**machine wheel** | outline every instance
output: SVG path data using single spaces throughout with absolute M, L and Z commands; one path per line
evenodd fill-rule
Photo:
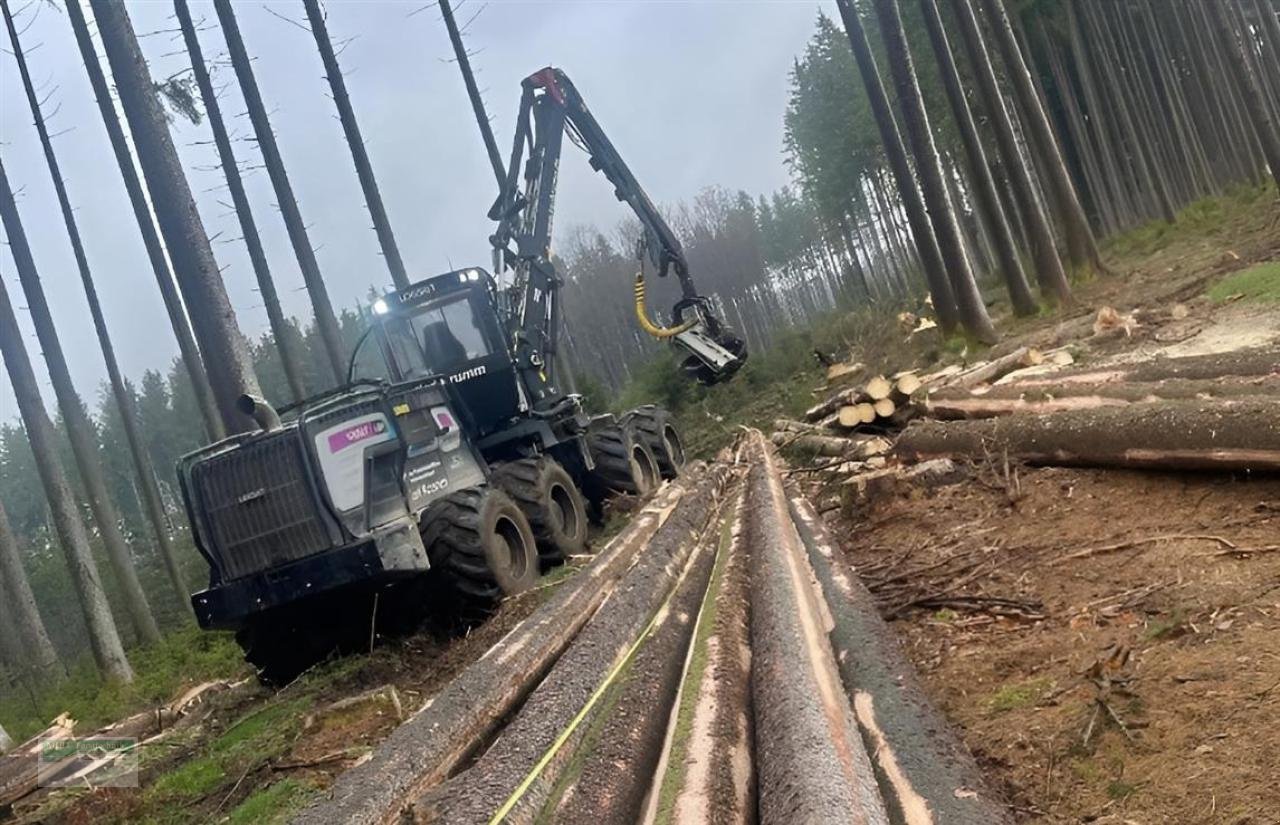
M 596 430 L 588 435 L 588 446 L 596 466 L 592 474 L 598 489 L 601 485 L 606 492 L 619 492 L 642 496 L 651 492 L 660 484 L 660 475 L 656 459 L 651 451 L 635 434 L 633 428 L 625 425 L 613 425 Z
M 540 575 L 536 545 L 529 523 L 521 509 L 503 492 L 492 487 L 477 487 L 456 492 L 432 504 L 422 518 L 422 535 L 433 567 L 442 575 L 449 590 L 458 596 L 462 613 L 479 618 L 491 611 L 503 596 L 514 595 L 533 587 Z
M 507 462 L 496 468 L 492 481 L 512 498 L 528 518 L 543 566 L 548 567 L 562 563 L 567 556 L 582 554 L 587 536 L 587 519 L 585 501 L 568 472 L 556 461 L 547 456 Z
M 655 458 L 662 477 L 666 479 L 672 479 L 678 476 L 686 463 L 684 445 L 672 421 L 670 412 L 654 405 L 647 405 L 628 412 L 623 418 L 624 424 L 630 425 L 637 436 L 650 450 Z

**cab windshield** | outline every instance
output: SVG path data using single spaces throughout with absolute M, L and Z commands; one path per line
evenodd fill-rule
M 404 317 L 387 319 L 384 323 L 388 348 L 402 380 L 450 373 L 473 360 L 490 355 L 492 351 L 469 296 L 463 294 L 414 308 Z

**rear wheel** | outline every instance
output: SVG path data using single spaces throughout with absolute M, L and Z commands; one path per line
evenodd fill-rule
M 679 434 L 672 421 L 670 412 L 654 405 L 648 405 L 631 411 L 624 416 L 623 421 L 630 426 L 638 439 L 648 447 L 655 459 L 662 478 L 669 479 L 677 477 L 682 470 L 686 461 L 684 446 Z
M 641 496 L 646 495 L 654 490 L 661 481 L 657 463 L 650 449 L 637 437 L 633 428 L 625 425 L 612 425 L 596 430 L 588 435 L 588 444 L 595 466 L 592 476 L 596 490 L 603 493 L 618 492 Z
M 493 482 L 511 497 L 527 517 L 537 545 L 540 558 L 545 567 L 562 563 L 566 557 L 583 553 L 587 537 L 586 508 L 582 496 L 568 472 L 556 460 L 545 457 L 523 459 L 502 464 L 494 471 Z
M 519 507 L 503 491 L 487 486 L 459 491 L 431 505 L 422 518 L 422 535 L 432 564 L 449 592 L 458 598 L 461 614 L 467 619 L 480 618 L 492 611 L 503 597 L 517 594 L 534 586 L 540 574 L 536 545 L 529 522 Z

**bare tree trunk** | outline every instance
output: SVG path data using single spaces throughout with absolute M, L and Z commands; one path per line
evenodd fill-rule
M 138 483 L 138 490 L 152 526 L 157 546 L 180 602 L 190 608 L 187 589 L 180 572 L 169 532 L 169 523 L 162 503 L 153 465 L 139 433 L 134 401 L 127 389 L 118 364 L 66 188 L 40 108 L 39 103 L 7 1 L 0 0 L 0 5 L 31 110 L 57 196 L 104 360 L 113 397 L 119 410 Z M 143 622 L 148 632 L 155 630 L 154 621 Z
M 985 343 L 994 343 L 1000 339 L 988 315 L 963 246 L 954 206 L 951 202 L 944 181 L 944 174 L 916 77 L 915 69 L 902 26 L 897 0 L 874 0 L 891 71 L 904 117 L 904 128 L 913 151 L 924 197 L 944 257 L 963 327 L 975 338 Z
M 172 328 L 203 419 L 208 438 L 215 441 L 225 437 L 227 431 L 187 315 L 162 245 L 127 142 L 120 124 L 109 89 L 82 11 L 77 3 L 67 13 L 103 120 L 157 284 L 161 293 Z
M 90 507 L 124 597 L 126 609 L 139 639 L 148 643 L 159 641 L 160 634 L 136 571 L 129 547 L 121 531 L 118 511 L 106 485 L 101 466 L 96 435 L 83 404 L 74 387 L 5 171 L 0 162 L 0 216 L 8 238 L 10 249 L 26 299 L 31 321 L 36 330 L 73 451 L 76 464 L 87 493 Z
M 1065 296 L 1062 300 L 1070 301 L 1070 291 L 1065 271 L 1055 245 L 1051 226 L 1043 205 L 1036 193 L 1033 172 L 1022 153 L 1015 130 L 994 72 L 994 68 L 970 0 L 953 0 L 955 13 L 978 88 L 997 139 L 997 145 L 1007 172 L 1014 198 L 1025 220 L 1038 280 L 1043 295 Z
M 1006 285 L 1015 314 L 1028 315 L 1035 313 L 1038 307 L 1027 282 L 1008 220 L 1002 208 L 977 128 L 967 102 L 958 71 L 935 0 L 920 0 L 924 19 L 968 162 L 975 200 L 985 220 L 999 265 L 1000 272 Z M 1061 290 L 1046 290 L 1046 294 L 1056 300 L 1068 301 L 1071 293 L 1064 280 Z
M 383 255 L 397 289 L 407 288 L 410 282 L 393 233 L 361 134 L 340 67 L 327 31 L 324 15 L 317 0 L 303 0 L 308 18 L 326 73 L 344 132 Z
M 230 0 L 215 0 L 214 7 L 224 33 L 230 59 L 240 86 L 259 147 L 276 195 L 279 207 L 312 304 L 317 328 L 336 382 L 340 385 L 346 381 L 347 363 L 341 336 L 330 300 L 303 220 L 264 106 Z
M 940 249 L 907 157 L 906 152 L 862 24 L 852 0 L 838 0 L 837 4 L 858 66 L 883 143 L 887 160 L 893 172 L 933 301 L 940 329 L 945 334 L 951 334 L 959 320 L 959 314 Z
M 983 5 L 996 42 L 1007 68 L 1011 86 L 1026 117 L 1026 127 L 1048 173 L 1049 185 L 1065 230 L 1070 258 L 1074 266 L 1090 265 L 1102 272 L 1109 271 L 1103 262 L 1096 241 L 1067 170 L 1061 151 L 1032 82 L 1028 68 L 1021 55 L 1003 0 L 989 0 Z
M 13 664 L 36 675 L 39 680 L 58 679 L 65 675 L 41 617 L 22 562 L 18 540 L 11 527 L 4 507 L 0 503 L 0 598 L 4 603 L 6 626 L 0 633 L 10 634 L 17 641 L 22 658 L 14 660 Z
M 175 10 L 183 35 L 224 174 L 267 314 L 274 341 L 293 400 L 301 400 L 307 396 L 301 357 L 294 348 L 295 335 L 282 310 L 274 282 L 241 177 L 229 136 L 224 123 L 215 91 L 212 85 L 186 0 L 175 0 Z
M 87 626 L 91 649 L 98 668 L 105 677 L 125 682 L 133 681 L 133 673 L 124 652 L 93 557 L 88 537 L 69 483 L 59 460 L 54 428 L 45 411 L 39 388 L 7 290 L 0 278 L 0 352 L 11 380 L 18 406 L 36 461 L 37 470 L 50 507 L 54 528 L 65 555 L 72 581 L 78 596 Z
M 151 77 L 122 0 L 90 0 L 101 38 L 131 132 L 162 234 L 187 306 L 191 309 L 193 326 L 227 432 L 247 430 L 251 421 L 236 410 L 236 401 L 242 393 L 261 393 L 246 343 L 240 331 L 205 230 L 170 134 L 167 119 L 155 92 Z M 83 16 L 68 3 L 68 14 L 83 27 Z
M 465 87 L 492 167 L 500 190 L 505 186 L 506 171 L 474 77 L 466 50 L 449 0 L 438 0 L 442 16 L 448 31 L 454 53 L 463 77 Z
M 12 739 L 2 726 L 0 726 L 0 755 L 10 750 L 15 745 Z
M 1224 8 L 1217 3 L 1208 3 L 1205 8 L 1213 21 L 1221 47 L 1227 56 L 1233 81 L 1244 101 L 1248 115 L 1276 184 L 1280 188 L 1280 135 L 1259 90 L 1258 80 L 1251 71 L 1237 41 L 1237 34 L 1231 26 Z

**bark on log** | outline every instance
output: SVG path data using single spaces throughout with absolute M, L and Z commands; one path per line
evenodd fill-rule
M 891 446 L 888 440 L 877 436 L 847 437 L 812 435 L 798 435 L 786 433 L 774 433 L 770 440 L 777 446 L 782 447 L 793 446 L 820 456 L 862 459 L 888 452 Z
M 1176 400 L 1203 400 L 1219 398 L 1280 397 L 1280 377 L 1265 376 L 1251 379 L 1229 378 L 1214 380 L 1171 379 L 1155 382 L 1106 384 L 1065 384 L 1049 386 L 1010 384 L 970 391 L 947 388 L 934 393 L 920 406 L 927 415 L 944 420 L 988 418 L 1017 413 L 1043 414 L 1076 409 L 1092 409 L 1136 403 Z
M 1043 362 L 1043 356 L 1039 351 L 1026 347 L 1020 347 L 1010 353 L 962 372 L 941 382 L 939 386 L 954 387 L 971 387 L 991 382 L 1016 369 L 1037 365 Z
M 703 491 L 705 499 L 720 482 L 695 469 L 664 489 L 592 562 L 478 661 L 470 666 L 376 749 L 369 760 L 341 775 L 328 794 L 294 817 L 294 825 L 328 825 L 334 821 L 362 825 L 399 822 L 401 808 L 425 790 L 444 780 L 529 692 L 562 653 L 631 565 L 637 553 L 674 514 L 693 505 Z
M 1015 416 L 982 421 L 941 422 L 923 421 L 912 425 L 900 436 L 894 453 L 908 459 L 963 455 L 978 457 L 1007 451 L 1009 457 L 1037 464 L 1188 470 L 1225 470 L 1280 471 L 1280 401 L 1268 399 L 1239 399 L 1208 404 L 1186 401 L 1131 405 L 1120 408 L 1075 410 L 1040 416 Z
M 836 412 L 840 407 L 856 403 L 864 397 L 865 393 L 862 388 L 852 388 L 833 394 L 825 400 L 809 408 L 806 412 L 804 417 L 806 421 L 813 422 L 818 421 Z
M 1118 365 L 1113 367 L 1064 370 L 1042 378 L 1018 382 L 1023 386 L 1047 386 L 1072 383 L 1098 384 L 1124 382 L 1151 382 L 1169 379 L 1199 380 L 1220 378 L 1226 376 L 1269 376 L 1280 375 L 1280 346 L 1271 345 L 1230 352 L 1170 358 L 1159 358 L 1139 363 Z
M 794 496 L 789 502 L 791 516 L 830 611 L 833 625 L 829 634 L 840 676 L 854 707 L 856 719 L 864 738 L 876 744 L 872 754 L 878 782 L 888 803 L 891 822 L 936 822 L 951 825 L 1008 825 L 1014 818 L 985 783 L 975 760 L 946 719 L 929 701 L 916 671 L 878 611 L 871 594 L 861 585 L 855 572 L 849 569 L 808 500 Z

